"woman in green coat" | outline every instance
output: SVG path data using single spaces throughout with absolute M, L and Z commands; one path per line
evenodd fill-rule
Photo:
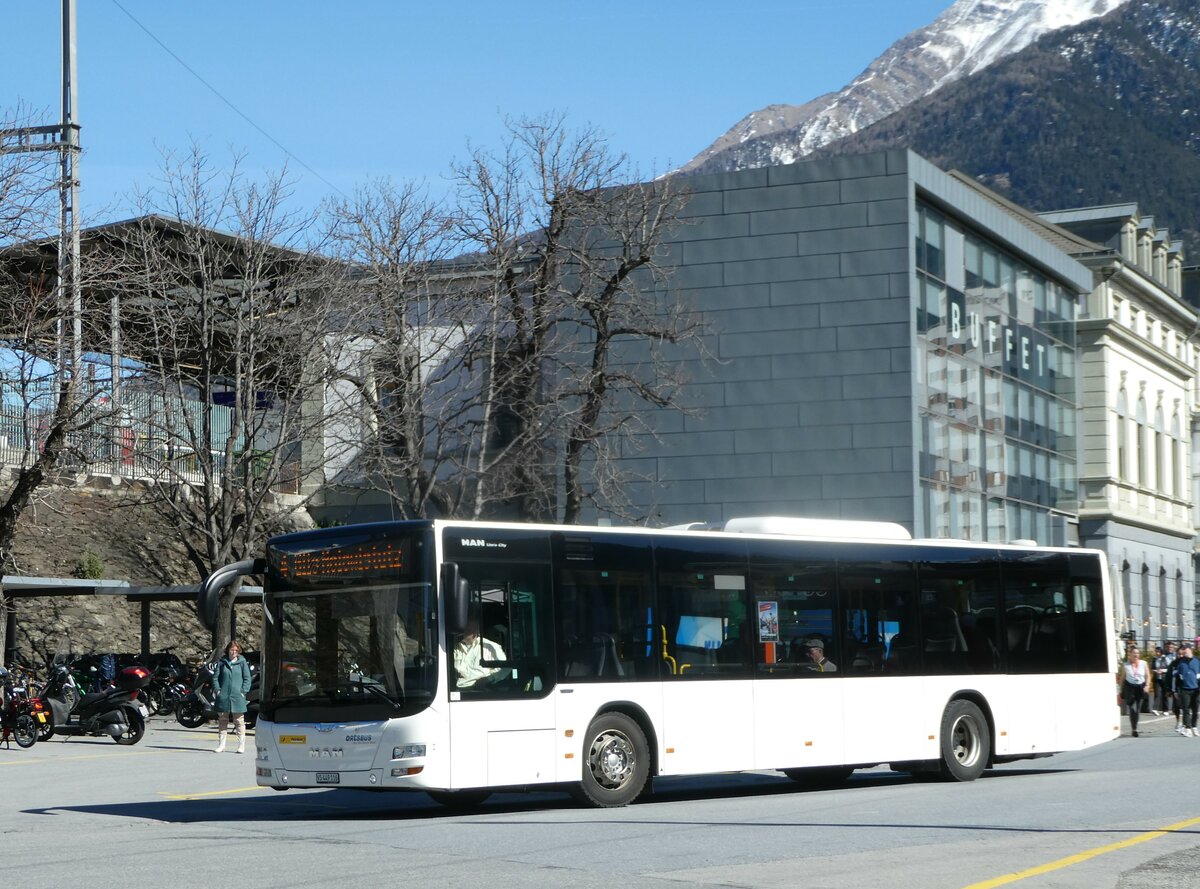
M 245 658 L 241 656 L 241 645 L 234 639 L 227 645 L 225 655 L 217 664 L 213 679 L 214 708 L 218 714 L 219 743 L 215 751 L 219 753 L 225 750 L 230 715 L 233 717 L 238 739 L 237 754 L 245 753 L 245 714 L 248 708 L 247 697 L 252 681 L 251 670 Z

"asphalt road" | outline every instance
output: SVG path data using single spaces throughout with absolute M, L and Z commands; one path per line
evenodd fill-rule
M 839 790 L 804 790 L 775 773 L 659 781 L 650 801 L 615 811 L 582 808 L 561 794 L 500 795 L 470 814 L 451 814 L 421 794 L 380 794 L 342 790 L 272 792 L 254 787 L 252 754 L 212 753 L 216 732 L 154 719 L 143 743 L 129 749 L 101 739 L 50 740 L 27 750 L 0 748 L 0 886 L 211 887 L 225 883 L 257 887 L 485 887 L 489 889 L 552 887 L 901 887 L 956 889 L 1011 885 L 1027 889 L 1132 889 L 1200 887 L 1200 740 L 1174 734 L 1173 721 L 1146 716 L 1139 739 L 1128 736 L 1091 750 L 997 768 L 970 785 L 923 782 L 882 769 L 860 772 Z

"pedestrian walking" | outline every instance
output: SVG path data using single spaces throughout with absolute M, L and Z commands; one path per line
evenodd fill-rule
M 1196 727 L 1197 709 L 1197 695 L 1200 690 L 1200 661 L 1194 657 L 1192 643 L 1184 642 L 1172 668 L 1173 685 L 1177 696 L 1181 717 L 1181 728 L 1177 729 L 1184 737 L 1197 737 Z
M 1170 686 L 1169 675 L 1171 667 L 1176 657 L 1175 643 L 1167 641 L 1164 648 L 1156 648 L 1156 656 L 1152 664 L 1152 670 L 1154 686 L 1155 710 L 1163 714 L 1174 709 L 1173 702 L 1173 692 Z
M 1141 708 L 1149 682 L 1149 670 L 1145 661 L 1141 659 L 1140 652 L 1136 646 L 1130 646 L 1123 668 L 1122 696 L 1127 708 L 1133 737 L 1139 737 L 1138 725 Z
M 237 754 L 245 753 L 245 714 L 248 708 L 247 697 L 252 681 L 251 670 L 245 658 L 241 656 L 241 646 L 235 639 L 227 645 L 225 655 L 218 663 L 212 681 L 215 708 L 218 714 L 219 742 L 214 752 L 220 753 L 225 750 L 230 718 L 232 716 L 238 739 Z

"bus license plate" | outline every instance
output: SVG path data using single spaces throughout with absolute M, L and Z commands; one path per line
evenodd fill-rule
M 316 784 L 340 784 L 340 774 L 337 772 L 316 772 Z

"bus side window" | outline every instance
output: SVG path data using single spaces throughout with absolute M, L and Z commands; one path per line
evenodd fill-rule
M 563 534 L 555 536 L 557 575 L 555 593 L 556 646 L 559 682 L 601 681 L 607 682 L 658 678 L 660 649 L 653 611 L 650 543 L 644 538 L 603 535 Z
M 836 585 L 835 563 L 830 559 L 799 558 L 766 542 L 754 542 L 750 554 L 751 578 L 757 615 L 756 640 L 757 670 L 760 674 L 790 676 L 833 676 L 843 663 L 841 638 L 835 626 L 834 592 Z M 832 670 L 819 670 L 809 650 L 814 640 L 823 645 L 823 652 Z
M 918 617 L 918 598 L 913 563 L 880 561 L 875 563 L 840 563 L 838 569 L 839 589 L 848 644 L 855 648 L 845 672 L 851 674 L 889 673 L 900 674 L 920 672 L 922 663 Z
M 675 672 L 665 671 L 663 675 L 681 679 L 718 676 L 739 677 L 750 675 L 752 638 L 755 630 L 749 615 L 745 547 L 743 542 L 706 538 L 698 535 L 690 547 L 660 546 L 656 548 L 657 584 L 661 612 L 660 629 L 665 637 L 664 664 L 675 666 Z
M 921 563 L 919 567 L 922 645 L 925 672 L 933 674 L 986 673 L 999 669 L 999 651 L 996 645 L 995 604 L 999 589 L 999 563 L 994 560 L 964 559 L 961 554 L 949 550 L 939 558 Z
M 1007 641 L 1007 668 L 1012 673 L 1075 672 L 1074 639 L 1069 611 L 1072 592 L 1069 586 L 1069 556 L 1062 553 L 1005 553 L 1003 564 L 1005 633 Z

